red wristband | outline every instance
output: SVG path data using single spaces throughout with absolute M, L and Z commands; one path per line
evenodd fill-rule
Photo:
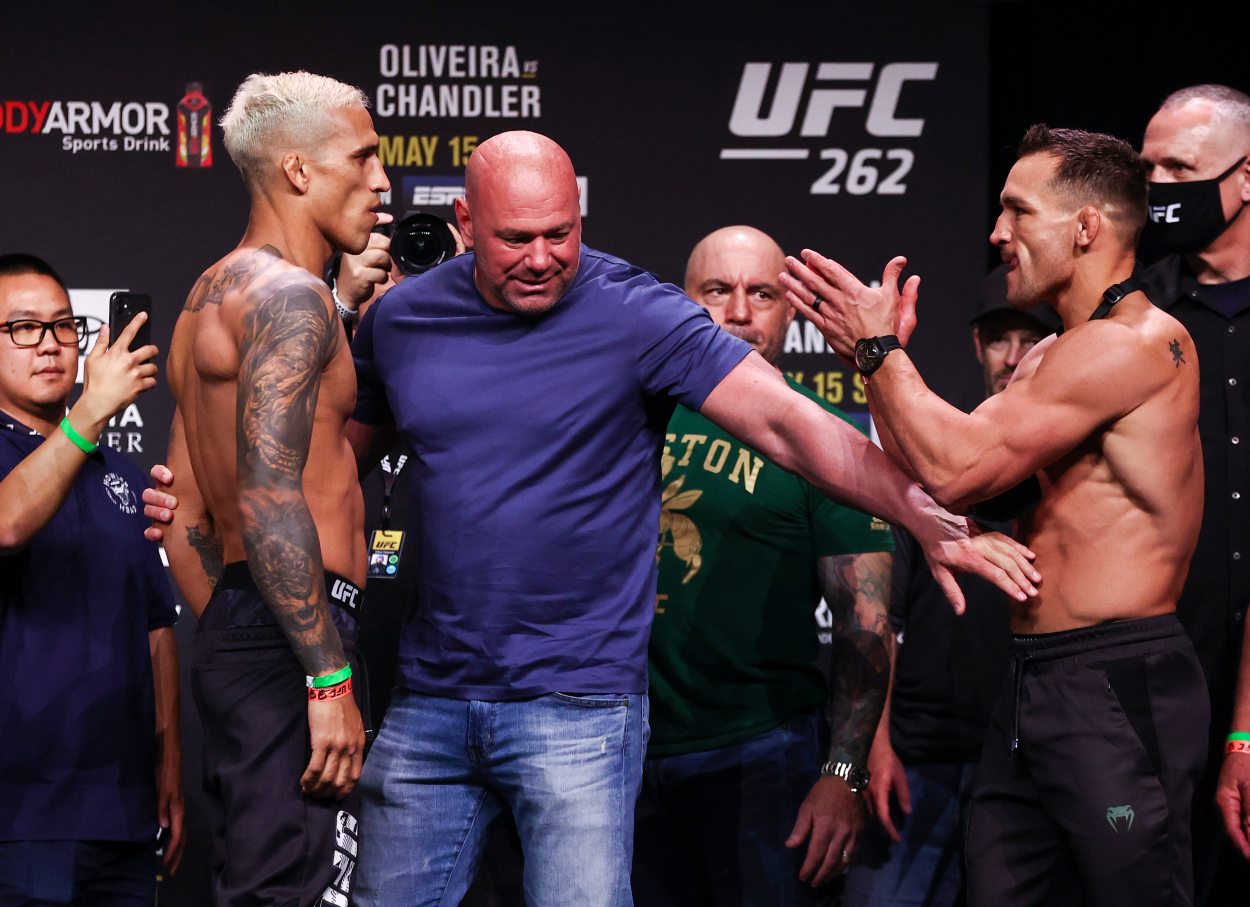
M 320 688 L 308 688 L 308 701 L 326 701 L 340 698 L 351 694 L 353 689 L 352 679 L 349 677 L 343 681 L 330 687 Z
M 1225 754 L 1238 753 L 1250 755 L 1250 741 L 1242 740 L 1231 740 L 1226 742 L 1225 750 Z

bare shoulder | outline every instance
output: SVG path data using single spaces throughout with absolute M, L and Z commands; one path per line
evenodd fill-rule
M 293 367 L 303 368 L 324 366 L 337 353 L 343 333 L 333 309 L 329 291 L 324 282 L 304 269 L 279 260 L 253 275 L 247 283 L 238 287 L 234 299 L 225 304 L 237 307 L 231 320 L 241 355 L 258 360 L 277 355 Z M 265 367 L 261 362 L 254 362 L 254 367 Z
M 240 294 L 246 294 L 259 283 L 263 283 L 277 273 L 288 271 L 303 271 L 284 261 L 277 249 L 269 245 L 257 248 L 238 248 L 215 263 L 202 274 L 193 287 L 184 306 L 184 311 L 195 313 L 210 307 L 220 307 L 237 300 Z
M 1034 345 L 1025 355 L 1020 362 L 1009 380 L 1009 384 L 1025 380 L 1034 374 L 1047 351 L 1058 339 L 1059 335 L 1051 334 Z
M 1038 344 L 1017 370 L 1019 380 L 1012 383 L 1027 386 L 1035 399 L 1065 401 L 1097 413 L 1102 418 L 1113 418 L 1125 414 L 1155 396 L 1165 384 L 1175 383 L 1179 367 L 1197 360 L 1191 339 L 1175 319 L 1150 304 L 1143 296 L 1121 302 L 1112 317 L 1078 324 L 1060 335 Z

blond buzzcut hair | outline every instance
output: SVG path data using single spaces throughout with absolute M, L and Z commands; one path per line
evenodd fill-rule
M 272 74 L 255 73 L 247 77 L 239 87 L 220 122 L 225 148 L 249 185 L 260 179 L 276 145 L 283 144 L 305 150 L 313 149 L 330 134 L 333 128 L 330 115 L 337 110 L 368 107 L 368 98 L 361 89 L 330 78 L 303 71 Z

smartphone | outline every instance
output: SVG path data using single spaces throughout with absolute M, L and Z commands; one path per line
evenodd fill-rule
M 111 294 L 109 306 L 109 346 L 113 345 L 123 330 L 140 311 L 148 314 L 148 320 L 143 323 L 130 347 L 132 351 L 150 343 L 151 313 L 152 300 L 149 294 L 122 291 L 118 291 Z

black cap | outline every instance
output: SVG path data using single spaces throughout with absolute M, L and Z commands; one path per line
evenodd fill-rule
M 1008 266 L 1003 264 L 993 270 L 983 281 L 977 314 L 971 319 L 970 324 L 976 325 L 989 316 L 998 313 L 1013 313 L 1035 322 L 1039 333 L 1043 335 L 1054 333 L 1062 328 L 1062 319 L 1049 303 L 1043 302 L 1025 309 L 1018 309 L 1010 305 L 1007 300 L 1007 278 Z

